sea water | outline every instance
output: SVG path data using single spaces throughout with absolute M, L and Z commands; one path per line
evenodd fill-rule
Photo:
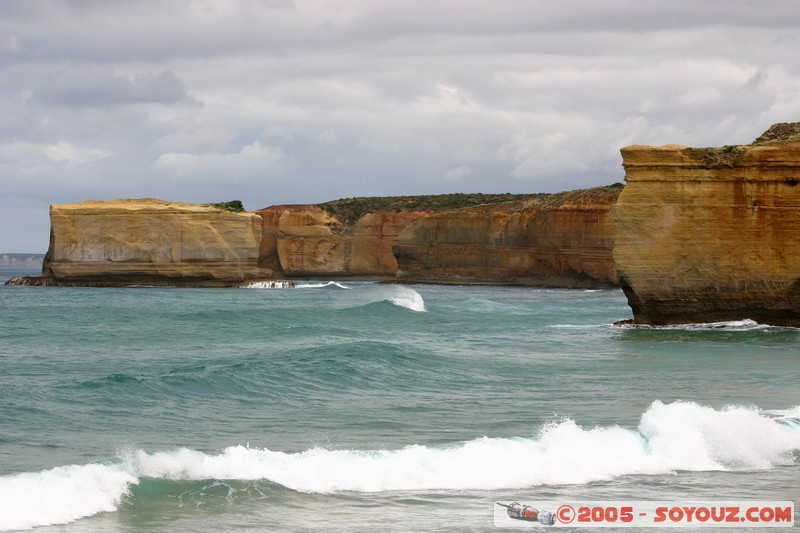
M 370 282 L 297 281 L 297 287 L 222 289 L 0 287 L 0 531 L 34 528 L 41 532 L 220 531 L 494 531 L 494 502 L 550 500 L 800 500 L 800 330 L 765 326 L 751 321 L 659 328 L 614 325 L 632 316 L 621 291 L 379 284 Z M 5 268 L 0 275 L 33 274 Z

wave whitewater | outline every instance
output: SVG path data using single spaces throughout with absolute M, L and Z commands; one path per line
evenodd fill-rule
M 265 480 L 296 491 L 312 493 L 373 492 L 407 490 L 475 490 L 518 489 L 541 485 L 580 484 L 634 474 L 656 475 L 682 470 L 696 471 L 765 468 L 795 463 L 800 445 L 800 407 L 769 411 L 733 406 L 718 410 L 687 401 L 665 404 L 656 400 L 642 416 L 636 429 L 617 426 L 584 428 L 567 418 L 543 425 L 535 437 L 499 438 L 482 437 L 445 446 L 414 445 L 394 450 L 338 450 L 318 448 L 292 453 L 234 445 L 215 455 L 187 448 L 149 453 L 143 450 L 123 452 L 114 462 L 60 467 L 36 473 L 25 473 L 0 477 L 0 531 L 68 523 L 90 515 L 117 510 L 132 487 L 147 479 L 186 480 Z
M 352 288 L 334 281 L 330 281 L 326 283 L 309 283 L 301 284 L 295 287 L 303 289 L 322 288 L 334 288 L 351 290 Z

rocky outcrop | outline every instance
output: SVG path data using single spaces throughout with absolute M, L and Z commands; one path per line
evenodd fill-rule
M 270 268 L 287 277 L 341 277 L 367 279 L 382 279 L 393 278 L 397 271 L 397 261 L 392 252 L 392 247 L 399 232 L 410 223 L 429 214 L 425 212 L 404 210 L 394 211 L 381 211 L 365 213 L 352 223 L 343 222 L 317 205 L 283 205 L 271 207 L 258 211 L 263 220 L 259 262 L 263 266 Z
M 634 314 L 634 322 L 642 324 L 667 324 L 752 319 L 762 323 L 800 327 L 800 159 L 800 125 L 782 124 L 773 128 L 752 145 L 697 149 L 674 145 L 657 147 L 631 146 L 622 149 L 627 184 L 615 208 L 617 231 L 614 257 L 620 282 Z
M 232 205 L 193 205 L 150 200 L 93 201 L 51 207 L 51 243 L 43 268 L 42 285 L 132 285 L 237 286 L 247 282 L 279 278 L 330 278 L 371 279 L 405 282 L 519 284 L 567 287 L 614 287 L 616 278 L 611 252 L 614 240 L 614 226 L 609 213 L 622 185 L 560 194 L 516 195 L 459 194 L 415 197 L 353 198 L 316 205 L 279 205 L 251 213 L 228 212 Z
M 398 279 L 411 282 L 513 284 L 565 287 L 610 287 L 616 285 L 616 274 L 612 254 L 615 230 L 610 211 L 621 189 L 621 185 L 550 195 L 545 195 L 525 201 L 441 212 L 421 219 L 407 226 L 399 235 L 394 250 L 399 266 Z
M 43 267 L 43 276 L 54 284 L 105 285 L 128 285 L 132 284 L 214 286 L 239 285 L 243 282 L 275 278 L 273 271 L 258 266 L 258 254 L 261 235 L 261 217 L 252 213 L 235 213 L 211 206 L 168 202 L 152 199 L 137 200 L 95 201 L 50 206 L 51 242 Z

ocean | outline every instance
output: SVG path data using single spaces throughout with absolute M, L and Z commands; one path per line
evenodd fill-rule
M 398 285 L 350 281 L 300 281 L 292 289 L 225 289 L 0 287 L 0 531 L 81 532 L 337 531 L 392 532 L 502 531 L 494 524 L 496 502 L 555 501 L 714 501 L 800 501 L 800 330 L 760 325 L 751 321 L 658 328 L 614 325 L 632 316 L 622 292 L 521 287 Z M 0 280 L 35 270 L 2 268 Z

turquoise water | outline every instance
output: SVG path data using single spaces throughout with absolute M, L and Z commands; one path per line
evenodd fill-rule
M 632 316 L 621 292 L 497 287 L 403 286 L 360 282 L 300 282 L 295 289 L 119 289 L 0 287 L 0 531 L 35 527 L 37 531 L 493 531 L 494 501 L 559 500 L 800 500 L 800 331 L 742 322 L 654 329 L 616 326 L 612 323 Z M 16 272 L 4 268 L 2 280 Z

